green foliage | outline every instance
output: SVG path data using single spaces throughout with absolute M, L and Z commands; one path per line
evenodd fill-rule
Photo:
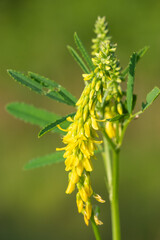
M 89 69 L 88 68 L 85 64 L 81 57 L 79 55 L 72 47 L 68 46 L 67 47 L 68 49 L 71 54 L 75 60 L 79 65 L 85 74 L 86 73 L 90 73 Z
M 122 120 L 123 119 L 128 117 L 130 115 L 126 114 L 121 114 L 123 115 L 118 115 L 110 119 L 107 119 L 107 121 L 113 122 Z
M 62 123 L 67 122 L 66 118 L 67 119 L 69 117 L 71 117 L 75 115 L 75 113 L 70 113 L 72 114 L 69 114 L 66 116 L 59 119 L 48 125 L 40 131 L 38 137 L 40 137 L 47 133 L 48 132 L 50 132 L 52 130 L 58 125 Z
M 160 94 L 160 89 L 158 87 L 154 87 L 147 95 L 146 99 L 146 103 L 142 103 L 142 111 L 145 111 L 154 101 Z
M 55 82 L 52 82 L 52 81 L 37 74 L 32 73 L 28 73 L 31 75 L 29 76 L 27 76 L 19 72 L 12 70 L 8 70 L 8 72 L 13 79 L 17 81 L 21 84 L 28 87 L 29 88 L 39 94 L 47 96 L 57 101 L 70 105 L 75 106 L 76 100 L 67 90 Z
M 135 53 L 137 54 L 136 63 L 138 63 L 138 61 L 142 58 L 149 48 L 150 47 L 146 46 L 145 47 L 141 49 L 137 52 Z M 129 66 L 128 66 L 122 71 L 122 75 L 124 79 L 127 75 L 129 70 Z
M 28 75 L 35 81 L 42 85 L 43 87 L 48 89 L 49 90 L 47 94 L 47 96 L 51 97 L 51 99 L 53 94 L 53 99 L 55 93 L 65 101 L 63 102 L 69 105 L 75 106 L 77 99 L 68 91 L 63 87 L 54 81 L 44 77 L 38 74 L 32 72 L 28 72 Z
M 81 54 L 86 62 L 90 70 L 90 71 L 94 70 L 95 67 L 94 66 L 91 59 L 88 54 L 87 51 L 86 51 L 84 46 L 78 36 L 76 32 L 74 35 L 74 39 L 77 46 L 77 47 L 81 53 Z
M 24 103 L 14 102 L 12 103 L 11 103 L 6 106 L 6 110 L 11 114 L 17 118 L 18 118 L 28 123 L 29 123 L 43 127 L 50 123 L 51 122 L 55 121 L 60 118 L 60 116 L 56 114 L 49 112 L 43 109 L 36 108 L 35 106 Z M 58 132 L 62 134 L 63 134 L 63 132 L 57 128 L 55 128 L 54 127 L 53 132 Z M 66 126 L 67 127 L 69 124 L 66 125 Z
M 133 107 L 133 90 L 134 86 L 135 72 L 136 61 L 137 55 L 138 54 L 134 53 L 133 54 L 130 59 L 129 68 L 128 76 L 127 89 L 127 109 L 130 114 L 132 113 Z
M 64 152 L 65 151 L 60 151 L 62 152 L 56 152 L 51 154 L 45 155 L 47 156 L 38 157 L 34 159 L 33 159 L 27 163 L 24 167 L 25 170 L 29 170 L 40 167 L 44 167 L 44 166 L 53 164 L 63 162 L 64 160 L 63 156 Z

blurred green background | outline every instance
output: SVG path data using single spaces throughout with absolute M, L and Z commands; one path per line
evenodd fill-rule
M 9 68 L 21 71 L 33 71 L 55 80 L 72 92 L 78 98 L 83 88 L 82 73 L 67 51 L 66 44 L 73 45 L 73 34 L 76 30 L 89 52 L 93 33 L 93 25 L 98 15 L 105 16 L 109 24 L 110 32 L 113 37 L 113 41 L 118 43 L 117 53 L 122 66 L 126 65 L 132 52 L 141 48 L 145 45 L 149 45 L 150 49 L 137 66 L 136 75 L 135 91 L 138 95 L 137 109 L 141 108 L 141 103 L 145 98 L 147 93 L 156 85 L 160 87 L 160 1 L 138 0 L 129 1 L 125 0 L 106 1 L 86 0 L 77 1 L 73 0 L 63 1 L 51 0 L 0 0 L 0 99 L 0 157 L 0 240 L 36 240 L 44 240 L 85 239 L 90 240 L 94 239 L 91 226 L 86 227 L 83 221 L 83 217 L 76 212 L 75 193 L 70 196 L 65 195 L 67 183 L 67 174 L 64 170 L 64 163 L 30 171 L 23 171 L 24 164 L 32 158 L 54 152 L 57 146 L 62 146 L 59 135 L 47 134 L 40 139 L 36 138 L 39 131 L 38 127 L 25 124 L 9 115 L 4 109 L 6 104 L 13 101 L 21 101 L 33 104 L 38 107 L 47 109 L 62 115 L 71 111 L 71 108 L 35 94 L 12 80 L 5 72 Z M 160 234 L 160 121 L 160 97 L 139 119 L 131 123 L 126 134 L 120 162 L 120 209 L 122 233 L 122 239 L 137 240 L 160 240 Z M 101 218 L 105 224 L 99 228 L 103 239 L 111 239 L 110 213 L 108 197 L 104 182 L 104 169 L 100 155 L 94 165 L 95 170 L 92 175 L 92 184 L 96 192 L 100 193 L 107 201 L 101 208 Z

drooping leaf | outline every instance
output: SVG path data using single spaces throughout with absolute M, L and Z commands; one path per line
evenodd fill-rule
M 68 46 L 67 47 L 68 49 L 71 54 L 75 60 L 79 65 L 85 74 L 86 73 L 90 73 L 89 69 L 88 68 L 85 64 L 82 59 L 78 54 L 72 47 Z
M 135 53 L 137 54 L 136 63 L 138 63 L 138 61 L 142 58 L 149 48 L 150 47 L 146 46 L 145 47 L 141 49 L 137 52 Z M 127 75 L 129 70 L 129 66 L 128 66 L 122 71 L 122 75 L 124 79 Z
M 160 89 L 158 87 L 154 87 L 147 95 L 146 99 L 146 103 L 142 103 L 142 111 L 146 110 L 154 101 L 160 94 Z
M 12 70 L 8 70 L 9 75 L 15 80 L 19 82 L 21 84 L 28 87 L 32 90 L 39 94 L 47 96 L 57 101 L 70 105 L 75 105 L 76 100 L 74 101 L 67 96 L 68 93 L 69 92 L 59 85 L 58 84 L 58 88 L 57 85 L 54 81 L 52 84 L 52 90 L 50 85 L 49 87 L 49 79 L 47 82 L 47 78 L 44 84 L 42 84 L 42 79 L 41 82 L 23 74 L 20 72 L 19 72 Z M 50 82 L 52 82 L 51 80 Z M 66 94 L 65 92 L 66 90 Z
M 28 123 L 29 123 L 40 126 L 42 128 L 51 122 L 55 121 L 60 118 L 60 116 L 56 114 L 49 112 L 43 109 L 36 108 L 35 106 L 24 103 L 14 102 L 12 103 L 11 103 L 6 106 L 6 110 L 11 114 L 16 117 Z M 53 131 L 56 132 L 63 134 L 63 132 L 57 128 L 54 128 Z M 68 127 L 69 125 L 69 124 L 66 120 L 66 124 L 62 127 Z
M 44 167 L 44 166 L 53 164 L 63 162 L 64 160 L 63 156 L 64 152 L 65 151 L 60 151 L 62 152 L 57 152 L 47 155 L 40 157 L 38 157 L 29 161 L 24 167 L 25 170 L 30 170 L 35 168 Z
M 72 114 L 68 114 L 68 115 L 57 120 L 48 125 L 42 129 L 39 133 L 38 137 L 40 137 L 46 133 L 52 130 L 58 125 L 67 121 L 66 119 L 69 117 L 72 117 L 76 114 L 74 113 L 70 113 Z
M 75 106 L 75 105 L 77 101 L 76 97 L 75 97 L 68 91 L 63 87 L 54 81 L 40 75 L 32 72 L 28 72 L 29 77 L 30 77 L 35 81 L 42 85 L 43 87 L 48 89 L 50 91 L 47 91 L 46 96 L 47 96 L 54 99 L 55 95 L 55 93 L 59 96 L 69 105 Z
M 74 35 L 74 39 L 77 46 L 77 47 L 81 53 L 81 54 L 86 62 L 88 66 L 91 71 L 94 70 L 95 67 L 94 66 L 92 61 L 85 48 L 78 36 L 76 32 Z
M 134 86 L 135 70 L 136 62 L 137 54 L 135 53 L 134 52 L 130 59 L 129 68 L 128 76 L 127 89 L 127 108 L 129 113 L 131 114 L 133 107 L 133 90 Z

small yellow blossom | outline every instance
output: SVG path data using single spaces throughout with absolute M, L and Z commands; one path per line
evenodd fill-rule
M 94 218 L 94 222 L 95 220 L 96 225 L 103 225 L 103 222 L 99 220 L 97 216 L 95 214 Z
M 105 200 L 102 199 L 100 195 L 96 194 L 93 195 L 93 196 L 98 202 L 105 203 Z

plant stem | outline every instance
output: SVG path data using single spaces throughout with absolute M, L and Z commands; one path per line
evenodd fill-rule
M 111 155 L 109 147 L 110 143 L 106 137 L 104 139 L 104 145 L 105 153 L 103 154 L 104 162 L 107 178 L 108 188 L 109 196 L 111 207 L 112 228 L 112 239 L 115 240 L 119 240 L 121 239 L 120 228 L 119 209 L 118 189 L 119 187 L 119 150 L 111 147 L 112 153 L 112 155 Z M 111 159 L 112 161 L 112 166 L 111 163 Z
M 104 142 L 104 151 L 103 156 L 105 169 L 107 177 L 107 185 L 109 196 L 110 201 L 112 197 L 112 173 L 111 158 L 109 146 L 107 139 L 105 137 L 103 138 Z
M 101 240 L 101 238 L 98 227 L 95 222 L 93 216 L 91 218 L 92 227 L 95 237 L 96 240 Z
M 114 151 L 113 154 L 113 163 L 112 180 L 113 178 L 112 185 L 112 193 L 111 206 L 112 224 L 112 234 L 113 240 L 119 240 L 121 239 L 120 228 L 119 208 L 118 190 L 119 186 L 119 151 Z

